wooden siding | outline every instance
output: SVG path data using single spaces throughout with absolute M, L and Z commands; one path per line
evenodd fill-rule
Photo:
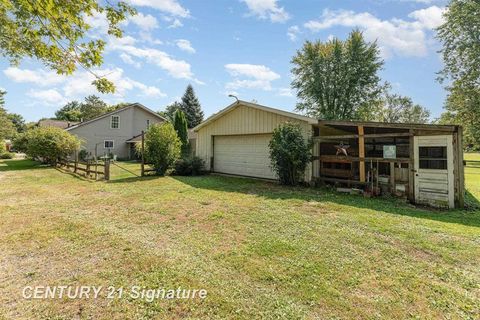
M 198 130 L 197 135 L 196 155 L 204 160 L 207 168 L 211 168 L 211 159 L 213 156 L 213 136 L 226 135 L 240 135 L 263 134 L 272 133 L 275 128 L 288 121 L 300 123 L 305 134 L 306 138 L 311 136 L 312 126 L 306 122 L 271 112 L 265 111 L 242 105 L 239 106 L 203 127 Z M 306 180 L 310 182 L 311 176 L 311 166 L 309 166 L 306 173 Z

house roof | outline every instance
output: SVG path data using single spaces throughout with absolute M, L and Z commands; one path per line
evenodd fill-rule
M 214 114 L 200 124 L 193 128 L 194 131 L 196 131 L 227 113 L 240 106 L 245 106 L 257 109 L 264 111 L 273 113 L 299 120 L 304 121 L 310 124 L 317 124 L 319 120 L 294 113 L 281 110 L 269 107 L 254 103 L 248 102 L 241 100 L 237 100 L 237 101 L 228 106 L 217 113 Z
M 74 126 L 66 128 L 67 131 L 77 128 L 96 121 L 115 114 L 122 111 L 132 107 L 137 107 L 143 110 L 164 121 L 168 121 L 163 117 L 159 115 L 159 114 L 148 108 L 139 103 L 134 103 L 118 109 L 101 115 L 97 117 L 84 122 L 82 122 Z
M 46 120 L 40 120 L 38 124 L 41 127 L 57 127 L 63 129 L 65 129 L 76 125 L 80 122 L 65 121 L 61 120 L 45 119 Z

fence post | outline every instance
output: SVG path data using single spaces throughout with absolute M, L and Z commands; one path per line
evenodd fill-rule
M 143 178 L 144 174 L 144 132 L 142 129 L 141 134 L 141 175 Z
M 90 178 L 90 163 L 88 160 L 86 163 L 86 174 L 87 178 Z
M 108 181 L 109 179 L 110 181 L 110 159 L 108 158 L 105 159 L 104 175 L 104 179 Z
M 75 156 L 74 165 L 74 173 L 77 173 L 77 169 L 78 157 L 77 151 L 75 151 L 75 153 L 74 158 Z

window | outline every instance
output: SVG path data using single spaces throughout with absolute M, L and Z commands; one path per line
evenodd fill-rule
M 447 146 L 441 147 L 419 147 L 419 169 L 436 169 L 447 170 Z
M 109 149 L 114 148 L 114 141 L 112 140 L 105 140 L 104 143 L 104 147 L 105 149 Z
M 114 129 L 118 129 L 119 127 L 119 117 L 118 115 L 115 115 L 111 116 L 111 128 Z
M 147 128 L 149 128 L 150 124 L 150 120 L 148 119 L 147 118 L 146 123 Z

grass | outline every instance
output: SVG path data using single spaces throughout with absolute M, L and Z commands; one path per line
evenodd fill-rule
M 193 177 L 139 177 L 116 166 L 112 167 L 112 182 L 91 182 L 27 160 L 4 160 L 0 165 L 0 318 L 47 319 L 205 318 L 330 319 L 430 318 L 473 319 L 480 318 L 480 211 L 441 211 L 416 208 L 396 199 L 365 199 L 360 196 L 339 194 L 325 189 L 285 188 L 267 182 L 215 176 Z M 70 300 L 66 299 L 26 300 L 20 296 L 25 285 L 87 285 L 123 287 L 127 289 L 134 285 L 150 288 L 202 288 L 208 291 L 207 299 L 148 301 L 128 298 L 110 300 L 103 296 L 98 299 Z M 480 199 L 480 168 L 467 168 L 466 181 L 472 197 Z M 118 163 L 138 175 L 138 165 L 134 163 Z

